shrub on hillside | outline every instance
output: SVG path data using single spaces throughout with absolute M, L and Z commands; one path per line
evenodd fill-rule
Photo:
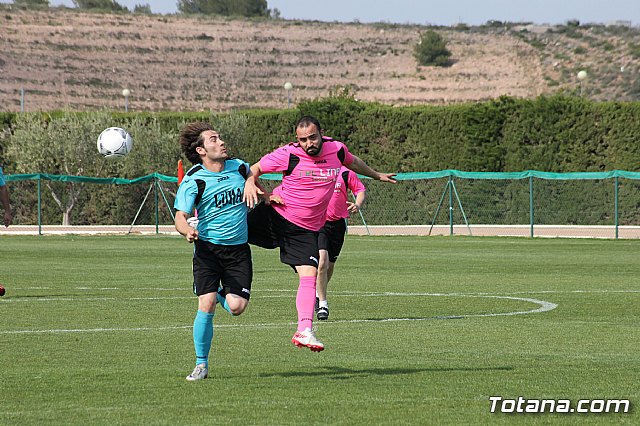
M 450 65 L 451 52 L 447 49 L 445 39 L 434 31 L 430 30 L 422 34 L 418 44 L 415 46 L 414 55 L 419 65 L 428 66 L 438 66 L 445 67 Z
M 148 15 L 152 14 L 152 11 L 150 6 L 147 2 L 147 4 L 136 4 L 134 9 L 134 13 L 146 14 Z
M 267 0 L 179 0 L 177 3 L 178 10 L 182 13 L 197 13 L 230 16 L 261 17 L 269 17 L 271 12 L 268 8 Z
M 80 9 L 96 9 L 108 11 L 115 11 L 117 12 L 128 11 L 127 7 L 120 5 L 116 0 L 72 0 L 75 6 Z
M 29 8 L 34 7 L 49 7 L 49 1 L 47 0 L 14 0 L 14 5 L 21 7 Z

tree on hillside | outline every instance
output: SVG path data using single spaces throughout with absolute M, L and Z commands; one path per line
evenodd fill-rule
M 429 30 L 422 34 L 419 43 L 415 46 L 414 55 L 419 65 L 428 66 L 439 66 L 444 67 L 450 65 L 450 60 L 451 52 L 447 49 L 445 39 L 433 30 Z
M 48 7 L 49 5 L 49 1 L 47 0 L 14 0 L 14 5 L 19 6 L 29 7 L 34 6 L 41 6 Z
M 147 4 L 136 4 L 133 11 L 135 12 L 133 13 L 148 14 L 152 14 L 152 11 L 150 6 L 147 2 Z
M 248 116 L 242 113 L 233 111 L 227 114 L 223 114 L 213 115 L 211 118 L 211 123 L 224 137 L 225 145 L 231 156 L 232 155 L 240 158 L 244 158 L 249 154 L 242 151 L 248 144 L 246 143 L 247 137 Z
M 197 14 L 195 13 L 220 15 L 229 16 L 262 17 L 271 16 L 266 0 L 178 0 L 177 4 L 179 12 L 184 13 Z
M 161 130 L 159 121 L 154 117 L 137 116 L 121 125 L 127 129 L 134 138 L 134 150 L 124 158 L 115 160 L 104 159 L 97 151 L 96 140 L 103 129 L 115 125 L 111 112 L 105 111 L 88 114 L 67 112 L 55 116 L 39 113 L 30 113 L 20 114 L 16 119 L 14 132 L 9 138 L 6 151 L 6 158 L 16 173 L 44 173 L 71 176 L 138 178 L 152 170 L 165 174 L 174 173 L 176 161 L 181 154 L 177 142 L 178 130 Z M 43 184 L 62 214 L 62 225 L 72 225 L 72 213 L 82 199 L 101 196 L 103 205 L 122 200 L 105 198 L 106 186 L 77 182 L 44 180 Z M 122 207 L 123 211 L 129 211 L 130 203 Z M 116 208 L 110 205 L 106 210 Z
M 120 5 L 116 0 L 72 0 L 75 6 L 80 9 L 97 9 L 111 11 L 128 11 L 127 7 Z
M 110 125 L 110 116 L 104 113 L 89 116 L 89 120 L 82 121 L 77 114 L 67 113 L 57 119 L 52 119 L 49 115 L 33 113 L 35 114 L 21 114 L 16 120 L 16 127 L 7 149 L 7 158 L 11 160 L 17 173 L 47 173 L 65 175 L 95 175 L 100 161 L 105 161 L 97 154 L 94 136 Z M 83 184 L 71 182 L 59 183 L 44 181 L 46 186 L 62 213 L 62 225 L 69 225 L 71 212 L 84 188 Z

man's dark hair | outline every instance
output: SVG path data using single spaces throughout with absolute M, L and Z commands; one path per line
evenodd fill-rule
M 301 118 L 300 118 L 297 123 L 295 127 L 295 129 L 308 127 L 312 124 L 316 126 L 316 127 L 319 132 L 321 131 L 321 127 L 319 122 L 315 117 L 309 116 L 305 116 Z
M 212 126 L 208 123 L 202 122 L 193 122 L 185 125 L 180 131 L 179 142 L 183 152 L 189 161 L 193 164 L 198 164 L 202 163 L 200 156 L 196 151 L 196 147 L 203 146 L 204 141 L 201 135 L 204 131 L 210 130 L 214 130 Z

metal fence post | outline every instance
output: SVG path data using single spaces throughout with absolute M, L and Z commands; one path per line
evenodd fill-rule
M 42 218 L 41 197 L 41 174 L 38 174 L 37 185 L 37 206 L 38 228 L 38 235 L 42 236 Z
M 534 214 L 533 193 L 533 176 L 529 176 L 529 192 L 530 214 L 530 237 L 533 238 L 534 236 Z
M 619 181 L 617 176 L 615 177 L 614 198 L 614 210 L 615 232 L 615 239 L 618 239 L 619 235 Z
M 159 198 L 158 189 L 159 181 L 156 174 L 156 176 L 154 176 L 154 184 L 155 206 L 155 225 L 156 235 L 159 234 Z
M 449 176 L 448 184 L 449 188 L 449 217 L 450 231 L 450 235 L 453 235 L 453 191 L 452 180 L 452 176 Z

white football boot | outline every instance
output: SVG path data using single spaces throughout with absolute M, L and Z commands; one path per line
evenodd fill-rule
M 311 329 L 308 328 L 302 331 L 297 331 L 292 338 L 292 343 L 296 346 L 300 348 L 304 347 L 308 347 L 311 351 L 315 352 L 319 352 L 324 350 L 324 344 L 319 340 L 315 336 Z
M 204 379 L 208 377 L 208 369 L 205 365 L 204 363 L 197 365 L 196 366 L 191 374 L 186 377 L 187 382 L 188 381 L 195 381 Z

